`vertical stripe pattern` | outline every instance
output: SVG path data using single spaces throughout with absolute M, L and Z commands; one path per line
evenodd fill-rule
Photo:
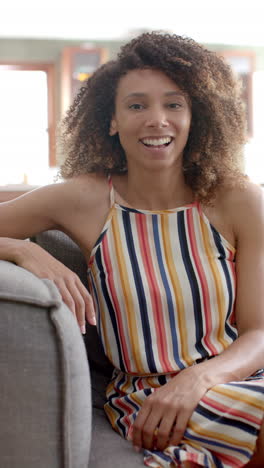
M 89 264 L 89 273 L 91 277 L 92 291 L 99 321 L 99 331 L 105 351 L 115 367 L 126 373 L 139 375 L 175 372 L 200 361 L 218 354 L 230 345 L 237 336 L 236 330 L 232 322 L 235 293 L 234 258 L 234 248 L 217 233 L 200 211 L 197 203 L 180 209 L 157 212 L 149 212 L 136 210 L 114 205 L 103 234 L 94 249 Z
M 114 429 L 127 439 L 131 438 L 133 423 L 143 402 L 155 389 L 166 383 L 182 369 L 218 355 L 237 338 L 234 313 L 235 291 L 235 249 L 212 226 L 197 203 L 173 210 L 157 211 L 137 210 L 118 205 L 113 202 L 112 207 L 102 232 L 92 252 L 88 268 L 89 282 L 97 314 L 98 331 L 105 352 L 116 369 L 107 389 L 107 400 L 105 410 Z M 263 416 L 264 404 L 264 376 L 260 373 L 256 377 L 243 382 L 218 385 L 207 392 L 192 415 L 180 447 L 167 447 L 164 452 L 144 451 L 144 464 L 153 468 L 172 466 L 188 461 L 210 468 L 217 467 L 237 467 L 245 465 L 252 455 Z

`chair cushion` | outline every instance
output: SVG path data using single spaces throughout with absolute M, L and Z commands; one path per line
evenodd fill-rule
M 136 453 L 133 448 L 131 443 L 123 438 L 113 430 L 102 409 L 93 409 L 93 425 L 91 449 L 89 465 L 89 468 L 141 468 L 143 465 L 143 457 L 142 453 Z

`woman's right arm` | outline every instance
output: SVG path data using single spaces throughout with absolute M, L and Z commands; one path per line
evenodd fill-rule
M 81 282 L 77 275 L 39 246 L 30 242 L 26 242 L 23 240 L 45 230 L 52 229 L 59 229 L 63 224 L 63 219 L 67 210 L 70 210 L 69 195 L 69 187 L 67 183 L 61 183 L 48 186 L 34 190 L 20 197 L 8 202 L 0 203 L 0 259 L 11 261 L 30 271 L 40 278 L 47 278 L 53 281 L 57 286 L 61 294 L 63 300 L 68 306 L 76 317 L 83 333 L 85 330 L 85 316 L 91 324 L 95 324 L 94 310 L 91 296 Z
M 59 210 L 63 205 L 62 197 L 67 193 L 65 184 L 53 184 L 33 190 L 11 201 L 0 203 L 0 237 L 9 237 L 19 239 L 24 239 L 44 230 L 56 228 L 58 223 L 58 216 Z

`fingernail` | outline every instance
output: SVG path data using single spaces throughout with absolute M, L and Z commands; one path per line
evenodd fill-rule
M 96 319 L 94 315 L 91 320 L 92 324 L 95 325 L 96 325 Z
M 81 325 L 80 329 L 82 334 L 86 334 L 86 326 L 85 325 Z
M 134 446 L 134 450 L 137 452 L 140 452 L 141 448 L 137 446 Z

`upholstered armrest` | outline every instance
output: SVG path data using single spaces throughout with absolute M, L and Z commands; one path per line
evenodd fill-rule
M 69 310 L 62 302 L 57 289 L 51 281 L 39 279 L 29 272 L 9 262 L 0 261 L 0 435 L 0 466 L 4 468 L 62 468 L 87 468 L 90 448 L 91 412 L 90 378 L 88 364 L 83 340 L 76 321 Z

